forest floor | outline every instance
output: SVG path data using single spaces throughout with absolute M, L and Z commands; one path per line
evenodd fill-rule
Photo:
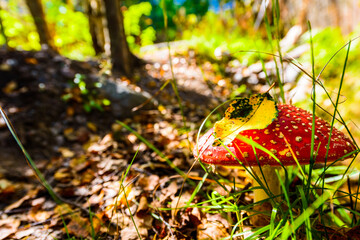
M 211 64 L 205 63 L 204 71 L 199 68 L 193 55 L 174 55 L 172 61 L 180 97 L 180 104 L 169 81 L 172 77 L 166 50 L 145 55 L 144 59 L 150 61 L 145 65 L 146 71 L 137 71 L 135 79 L 138 86 L 152 94 L 158 103 L 157 108 L 150 110 L 137 110 L 132 117 L 118 119 L 105 105 L 102 111 L 94 109 L 88 112 L 83 109 L 86 99 L 79 93 L 80 89 L 72 84 L 76 74 L 82 74 L 87 79 L 95 79 L 103 74 L 97 62 L 76 62 L 45 51 L 37 52 L 9 51 L 2 49 L 0 53 L 0 71 L 2 76 L 0 98 L 0 102 L 17 132 L 20 139 L 49 183 L 60 197 L 66 200 L 66 204 L 56 204 L 41 185 L 7 128 L 4 119 L 0 120 L 0 145 L 1 149 L 0 184 L 0 239 L 10 238 L 19 239 L 62 239 L 72 236 L 81 239 L 93 236 L 91 226 L 100 239 L 113 239 L 116 235 L 123 239 L 137 239 L 138 237 L 130 217 L 133 216 L 140 233 L 146 239 L 164 239 L 174 235 L 177 239 L 195 239 L 205 219 L 215 224 L 203 233 L 225 236 L 228 221 L 219 215 L 213 215 L 208 218 L 198 210 L 181 209 L 177 211 L 169 209 L 176 206 L 181 207 L 189 196 L 193 188 L 175 171 L 174 167 L 186 173 L 194 163 L 192 151 L 199 125 L 215 106 L 224 100 L 229 91 L 224 84 L 216 84 L 224 78 L 213 71 Z M 120 125 L 116 120 L 121 120 L 154 145 L 164 156 L 157 155 L 133 134 Z M 196 179 L 203 175 L 203 170 L 196 164 L 191 171 L 191 176 Z M 173 162 L 173 168 L 165 162 L 164 157 Z M 123 174 L 134 158 L 127 176 Z M 215 233 L 212 228 L 217 228 L 220 233 Z M 206 84 L 203 80 L 204 76 L 209 80 Z M 66 102 L 64 96 L 71 96 Z M 158 91 L 166 83 L 164 90 Z M 121 79 L 130 83 L 130 79 Z M 160 218 L 155 220 L 154 214 Z M 126 190 L 122 191 L 122 185 Z M 162 208 L 170 210 L 158 210 Z
M 189 200 L 197 182 L 202 179 L 204 172 L 200 165 L 195 163 L 192 152 L 200 124 L 214 107 L 226 100 L 238 87 L 231 77 L 236 72 L 231 65 L 224 66 L 222 70 L 214 69 L 214 65 L 205 60 L 197 59 L 193 51 L 173 52 L 170 66 L 167 49 L 145 54 L 144 59 L 148 61 L 144 71 L 137 71 L 133 80 L 121 80 L 137 86 L 153 95 L 158 103 L 155 109 L 135 111 L 131 117 L 119 118 L 105 105 L 101 110 L 93 109 L 88 113 L 83 107 L 87 100 L 81 93 L 79 87 L 72 84 L 77 73 L 89 80 L 107 75 L 97 62 L 78 62 L 44 51 L 38 52 L 0 51 L 0 74 L 2 78 L 0 85 L 0 102 L 25 146 L 48 182 L 65 203 L 57 205 L 38 180 L 7 128 L 4 120 L 0 119 L 0 239 L 83 239 L 96 237 L 100 239 L 138 239 L 139 234 L 145 239 L 218 239 L 229 236 L 231 221 L 236 216 L 210 213 L 196 208 L 183 208 Z M 241 188 L 248 187 L 250 182 L 242 170 L 221 169 L 220 174 L 225 177 L 234 178 Z M 225 190 L 210 181 L 206 181 L 200 195 L 195 196 L 194 203 L 205 200 L 205 196 L 214 190 L 221 194 Z M 259 91 L 266 88 L 265 84 L 249 84 L 244 92 Z M 117 120 L 126 124 L 149 142 L 141 141 L 137 135 L 124 127 Z M 171 80 L 174 74 L 179 92 L 179 99 L 175 93 Z M 251 194 L 244 194 L 241 200 L 243 204 L 252 202 Z M 245 221 L 244 231 L 251 228 L 250 222 Z M 190 181 L 185 181 L 180 172 L 187 174 Z M 150 148 L 152 144 L 160 153 Z M 168 85 L 159 92 L 164 84 Z

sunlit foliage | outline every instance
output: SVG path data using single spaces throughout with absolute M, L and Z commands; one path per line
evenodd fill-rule
M 266 40 L 262 39 L 260 35 L 252 35 L 243 31 L 238 27 L 237 22 L 230 10 L 225 10 L 220 17 L 217 13 L 210 11 L 200 20 L 194 15 L 188 15 L 186 20 L 188 27 L 187 29 L 183 31 L 183 38 L 190 40 L 190 43 L 200 54 L 207 55 L 212 58 L 217 58 L 222 55 L 226 54 L 230 54 L 234 57 L 236 57 L 244 64 L 248 64 L 252 63 L 258 58 L 258 54 L 250 51 L 253 50 L 266 51 L 268 48 Z
M 34 25 L 31 16 L 27 12 L 26 7 L 24 3 L 20 4 L 15 0 L 9 0 L 7 8 L 0 10 L 0 14 L 3 22 L 5 33 L 9 40 L 8 45 L 12 48 L 18 48 L 26 50 L 40 50 L 39 38 Z M 0 39 L 0 44 L 5 44 L 5 39 L 1 34 Z
M 59 49 L 60 53 L 67 57 L 80 60 L 85 58 L 94 56 L 95 54 L 92 44 L 87 17 L 81 5 L 72 7 L 59 0 L 48 1 L 44 0 L 43 4 L 46 15 L 46 19 L 52 33 L 56 47 Z M 39 37 L 31 16 L 24 2 L 16 0 L 9 0 L 6 8 L 0 11 L 0 15 L 3 21 L 5 33 L 9 40 L 8 45 L 12 48 L 27 50 L 40 50 Z M 143 2 L 129 7 L 128 9 L 123 8 L 124 14 L 125 30 L 128 37 L 127 39 L 131 50 L 136 51 L 142 46 L 152 44 L 155 39 L 156 34 L 154 29 L 149 25 L 153 23 L 149 17 L 144 21 L 140 21 L 144 15 L 149 16 L 152 10 L 151 3 Z M 4 36 L 0 36 L 0 44 L 5 44 Z
M 136 4 L 129 7 L 124 13 L 124 22 L 125 32 L 127 36 L 127 40 L 131 49 L 138 50 L 140 46 L 148 45 L 153 43 L 156 38 L 156 33 L 153 27 L 148 25 L 152 24 L 152 20 L 147 17 L 144 21 L 140 21 L 143 16 L 150 16 L 152 9 L 152 5 L 148 2 L 141 2 L 143 3 Z
M 51 29 L 55 29 L 54 38 L 55 44 L 61 51 L 65 55 L 71 58 L 76 59 L 80 59 L 86 56 L 92 56 L 95 54 L 91 44 L 91 38 L 89 30 L 88 21 L 86 15 L 82 12 L 71 9 L 60 0 L 53 1 L 46 1 L 45 3 L 47 18 L 49 24 L 55 26 Z

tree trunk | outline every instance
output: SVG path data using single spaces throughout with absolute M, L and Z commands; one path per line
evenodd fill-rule
M 3 37 L 5 41 L 5 45 L 8 50 L 9 48 L 8 41 L 8 37 L 7 37 L 3 23 L 3 21 L 0 15 L 0 22 L 1 34 Z M 2 10 L 1 6 L 0 5 L 0 10 Z
M 103 17 L 101 9 L 101 5 L 100 0 L 87 0 L 86 2 L 86 6 L 89 24 L 90 32 L 92 39 L 93 48 L 94 48 L 96 55 L 97 55 L 101 54 L 105 52 L 104 48 L 105 42 L 104 29 L 102 20 Z
M 132 75 L 132 69 L 135 65 L 135 56 L 131 54 L 126 38 L 124 27 L 123 17 L 122 12 L 120 8 L 119 0 L 104 0 L 106 13 L 107 25 L 109 31 L 112 66 L 112 70 L 113 74 L 117 74 L 122 73 L 129 77 L 133 76 Z
M 44 11 L 42 5 L 41 0 L 26 0 L 26 3 L 34 20 L 40 40 L 41 45 L 45 44 L 51 49 L 57 52 L 57 49 L 54 44 L 49 28 L 46 22 L 45 17 Z

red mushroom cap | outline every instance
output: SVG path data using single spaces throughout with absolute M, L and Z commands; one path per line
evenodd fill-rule
M 295 156 L 300 164 L 309 164 L 310 160 L 312 128 L 312 114 L 304 110 L 291 105 L 281 104 L 278 107 L 278 117 L 270 124 L 266 128 L 258 130 L 246 130 L 239 133 L 242 137 L 250 139 L 267 149 L 271 152 L 280 160 L 283 165 L 296 165 Z M 201 137 L 196 148 L 194 150 L 194 156 L 200 154 L 199 159 L 205 163 L 218 165 L 239 166 L 241 161 L 246 166 L 258 166 L 258 160 L 261 165 L 280 165 L 276 160 L 267 153 L 257 148 L 255 154 L 253 146 L 244 142 L 237 137 L 231 143 L 226 146 L 214 146 L 213 144 L 216 140 L 213 133 L 213 129 L 210 129 L 205 135 Z M 330 125 L 322 119 L 316 117 L 315 123 L 314 150 L 313 156 L 317 163 L 328 161 L 330 162 L 351 157 L 356 148 L 350 139 L 338 130 L 333 127 L 328 153 L 327 155 L 327 148 L 330 131 Z

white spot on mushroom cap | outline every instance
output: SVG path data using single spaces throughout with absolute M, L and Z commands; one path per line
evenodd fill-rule
M 245 131 L 240 134 L 244 135 L 248 134 L 247 137 L 255 140 L 260 144 L 267 147 L 270 152 L 278 156 L 280 160 L 285 158 L 285 165 L 291 164 L 292 152 L 288 151 L 290 146 L 300 162 L 304 161 L 309 159 L 309 153 L 311 134 L 312 129 L 311 125 L 312 118 L 308 112 L 300 110 L 293 110 L 289 117 L 285 116 L 288 114 L 283 106 L 279 104 L 279 112 L 278 119 L 273 122 L 269 127 L 262 130 L 253 130 Z M 329 159 L 333 160 L 340 157 L 332 149 L 337 148 L 341 155 L 351 152 L 354 147 L 349 139 L 347 139 L 342 132 L 338 132 L 334 127 L 332 130 L 332 137 L 330 145 L 330 150 L 328 153 Z M 316 132 L 315 139 L 321 139 L 321 148 L 315 147 L 319 151 L 318 154 L 317 161 L 321 162 L 323 156 L 326 151 L 326 143 L 327 145 L 329 132 L 326 124 L 322 119 L 317 119 L 316 125 Z M 249 144 L 239 141 L 235 146 L 244 151 L 241 156 L 247 158 L 249 164 L 254 164 L 250 158 L 253 155 L 249 154 L 252 148 Z M 258 159 L 267 164 L 272 165 L 276 164 L 273 158 L 262 153 L 258 155 Z M 229 158 L 227 164 L 238 165 L 231 156 L 231 152 L 226 155 Z M 206 151 L 204 155 L 215 155 L 212 152 Z M 214 157 L 209 157 L 209 161 L 217 161 L 212 158 Z M 286 109 L 296 109 L 291 106 Z M 319 140 L 316 141 L 316 147 L 319 143 Z M 288 141 L 288 144 L 285 143 L 284 138 Z M 225 152 L 223 153 L 225 157 Z

